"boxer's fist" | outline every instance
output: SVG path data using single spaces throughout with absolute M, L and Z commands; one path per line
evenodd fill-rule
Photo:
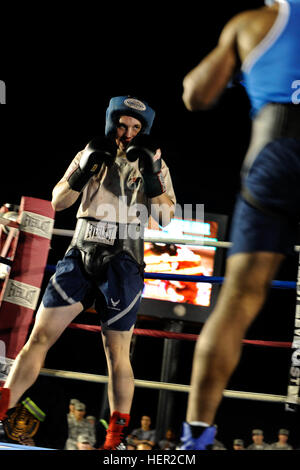
M 69 176 L 68 181 L 70 188 L 76 191 L 81 192 L 81 191 L 93 175 L 97 174 L 100 170 L 103 163 L 105 163 L 109 168 L 113 163 L 116 156 L 117 148 L 116 144 L 110 139 L 106 137 L 96 137 L 91 140 L 85 149 L 80 160 L 79 165 L 75 171 Z
M 127 159 L 132 162 L 139 159 L 139 168 L 143 176 L 146 195 L 150 198 L 158 196 L 162 194 L 166 191 L 164 180 L 161 171 L 161 151 L 158 147 L 157 143 L 148 135 L 139 135 L 130 142 L 126 150 Z

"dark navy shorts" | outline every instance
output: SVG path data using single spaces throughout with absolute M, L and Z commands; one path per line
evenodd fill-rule
M 238 196 L 232 220 L 230 239 L 233 245 L 228 252 L 228 257 L 234 253 L 264 251 L 286 254 L 291 254 L 294 250 L 294 245 L 298 242 L 297 238 L 300 213 L 300 140 L 291 138 L 280 138 L 266 145 L 256 158 L 244 183 L 247 189 L 259 204 L 261 206 L 267 209 L 273 214 L 279 214 L 279 216 L 267 215 L 249 203 L 240 195 Z
M 45 307 L 55 307 L 71 305 L 77 302 L 81 302 L 85 310 L 93 305 L 100 316 L 102 328 L 121 331 L 129 331 L 131 327 L 135 324 L 138 311 L 144 286 L 143 278 L 141 274 L 139 265 L 127 254 L 124 252 L 117 255 L 109 261 L 105 280 L 97 284 L 85 273 L 80 252 L 77 248 L 71 248 L 66 254 L 57 264 L 56 272 L 51 278 L 45 291 L 42 301 Z

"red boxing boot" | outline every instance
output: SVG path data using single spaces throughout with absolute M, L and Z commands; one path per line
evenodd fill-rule
M 10 395 L 10 390 L 11 389 L 7 388 L 0 387 L 0 421 L 4 420 L 6 417 L 6 413 L 8 409 L 9 405 Z
M 107 430 L 106 439 L 104 444 L 101 448 L 101 450 L 124 450 L 127 448 L 122 443 L 124 433 L 124 429 L 129 425 L 130 418 L 130 414 L 121 413 L 117 411 L 114 411 L 110 419 L 110 422 Z

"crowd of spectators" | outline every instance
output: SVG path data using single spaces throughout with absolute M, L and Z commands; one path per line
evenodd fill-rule
M 53 448 L 62 448 L 65 450 L 94 450 L 99 449 L 104 442 L 108 425 L 107 420 L 97 418 L 92 415 L 87 415 L 88 406 L 84 403 L 76 398 L 72 398 L 69 402 L 69 407 L 68 411 L 65 415 L 65 419 L 67 431 L 64 444 L 60 447 L 53 446 Z M 153 425 L 152 418 L 147 413 L 140 416 L 132 416 L 132 424 L 128 429 L 124 437 L 123 446 L 123 450 L 154 450 L 171 451 L 180 449 L 180 429 L 167 428 L 165 432 L 161 433 L 157 431 Z M 225 439 L 226 445 L 221 441 L 224 434 L 219 438 L 217 426 L 217 433 L 211 450 L 249 450 L 300 450 L 299 447 L 294 446 L 289 442 L 290 434 L 290 430 L 282 427 L 275 432 L 273 440 L 269 439 L 266 443 L 264 430 L 256 428 L 249 431 L 248 435 L 245 440 L 245 433 L 241 434 L 237 433 L 231 440 Z M 19 444 L 36 446 L 36 442 L 32 438 L 28 440 L 25 435 L 21 437 L 18 442 Z M 0 425 L 0 440 L 5 441 L 5 434 Z M 51 443 L 51 435 L 46 437 Z
M 179 449 L 180 443 L 180 436 L 171 429 L 166 430 L 165 437 L 161 440 L 156 440 L 156 430 L 151 428 L 151 418 L 148 416 L 141 416 L 141 425 L 138 429 L 133 429 L 126 438 L 127 446 L 127 450 L 152 450 L 150 449 L 170 450 Z M 278 430 L 277 439 L 272 442 L 265 442 L 264 433 L 263 429 L 253 429 L 249 434 L 249 442 L 246 444 L 244 439 L 238 438 L 239 437 L 233 439 L 231 445 L 225 446 L 218 438 L 218 428 L 212 448 L 210 450 L 266 450 L 297 450 L 288 442 L 290 433 L 288 429 L 282 428 Z

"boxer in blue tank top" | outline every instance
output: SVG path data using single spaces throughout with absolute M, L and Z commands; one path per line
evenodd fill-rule
M 244 12 L 231 19 L 223 29 L 216 47 L 184 79 L 183 101 L 190 111 L 209 108 L 218 98 L 237 74 L 241 76 L 251 104 L 252 132 L 249 147 L 242 166 L 241 187 L 234 212 L 231 233 L 233 245 L 228 254 L 224 282 L 215 308 L 201 331 L 195 350 L 186 420 L 183 426 L 181 449 L 207 449 L 213 444 L 215 432 L 214 420 L 226 386 L 239 361 L 242 341 L 248 328 L 264 305 L 269 286 L 285 256 L 294 250 L 300 213 L 300 71 L 299 51 L 300 47 L 300 0 L 270 2 L 260 9 Z

